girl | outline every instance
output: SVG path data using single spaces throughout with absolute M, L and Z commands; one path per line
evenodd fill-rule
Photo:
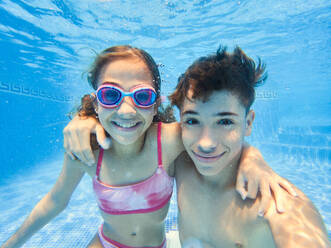
M 91 242 L 88 247 L 166 247 L 164 223 L 167 214 L 175 176 L 173 161 L 184 150 L 180 134 L 180 128 L 179 123 L 161 124 L 158 109 L 160 102 L 160 78 L 158 68 L 151 56 L 142 50 L 128 46 L 118 46 L 106 49 L 96 58 L 88 76 L 89 83 L 96 91 L 96 100 L 85 96 L 81 112 L 86 115 L 95 115 L 101 123 L 102 127 L 112 138 L 112 147 L 106 150 L 98 148 L 93 151 L 93 155 L 98 158 L 97 166 L 88 166 L 78 160 L 72 160 L 66 152 L 64 158 L 63 168 L 54 186 L 34 208 L 17 232 L 2 247 L 19 247 L 29 238 L 58 214 L 65 209 L 73 193 L 85 172 L 93 178 L 93 187 L 104 222 Z M 241 163 L 249 165 L 256 161 L 256 157 L 249 154 L 248 148 Z M 286 181 L 281 178 L 280 183 L 286 187 Z M 72 140 L 66 140 L 68 146 L 72 146 Z M 251 163 L 243 162 L 248 159 Z M 87 146 L 81 149 L 86 150 Z

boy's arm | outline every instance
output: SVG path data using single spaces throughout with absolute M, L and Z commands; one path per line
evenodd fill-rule
M 264 160 L 259 150 L 245 143 L 241 158 L 237 176 L 236 187 L 237 192 L 241 195 L 244 200 L 247 197 L 254 199 L 257 197 L 257 193 L 260 189 L 261 197 L 261 201 L 258 213 L 259 216 L 263 216 L 271 202 L 275 201 L 278 211 L 283 212 L 286 210 L 284 206 L 284 197 L 288 195 L 288 191 L 293 196 L 297 195 L 291 184 L 285 179 L 276 174 Z
M 85 172 L 82 170 L 82 166 L 77 165 L 78 161 L 74 161 L 69 158 L 67 154 L 65 154 L 63 166 L 61 173 L 52 189 L 41 199 L 33 209 L 29 215 L 25 220 L 19 229 L 8 239 L 6 243 L 1 246 L 2 248 L 17 247 L 21 246 L 35 233 L 54 218 L 58 214 L 65 209 L 70 199 L 73 192 L 77 186 Z
M 265 216 L 269 223 L 277 248 L 330 248 L 331 246 L 326 229 L 321 216 L 313 204 L 303 193 L 296 189 L 299 195 L 298 197 L 292 197 L 288 194 L 286 198 L 287 207 L 286 212 L 281 214 L 276 211 L 275 204 L 272 204 Z

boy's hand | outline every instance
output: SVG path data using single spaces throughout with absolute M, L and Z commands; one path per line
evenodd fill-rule
M 254 199 L 256 198 L 258 190 L 260 190 L 261 196 L 261 201 L 258 214 L 259 216 L 263 216 L 267 210 L 270 202 L 274 200 L 277 207 L 277 211 L 281 213 L 285 211 L 284 206 L 283 196 L 286 192 L 291 194 L 293 196 L 297 196 L 297 194 L 290 183 L 285 179 L 276 174 L 267 164 L 264 160 L 260 152 L 255 148 L 250 146 L 248 147 L 246 146 L 243 151 L 239 167 L 236 186 L 237 191 L 242 197 L 244 200 L 247 197 Z
M 76 115 L 63 130 L 64 140 L 64 147 L 68 155 L 73 159 L 78 159 L 84 163 L 91 166 L 96 163 L 95 158 L 93 154 L 90 142 L 90 136 L 92 133 L 96 134 L 97 141 L 104 149 L 108 149 L 111 143 L 111 139 L 106 137 L 105 131 L 102 126 L 96 118 L 90 117 L 80 117 Z

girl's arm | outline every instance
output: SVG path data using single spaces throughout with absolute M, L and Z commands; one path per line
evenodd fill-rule
M 40 200 L 20 227 L 6 242 L 1 248 L 18 247 L 23 245 L 31 236 L 39 230 L 61 212 L 65 209 L 68 204 L 72 194 L 75 189 L 80 181 L 84 173 L 81 165 L 80 167 L 81 162 L 71 160 L 66 153 L 64 159 L 63 167 L 61 173 L 52 189 Z
M 274 172 L 268 164 L 264 160 L 259 150 L 245 143 L 241 158 L 237 177 L 236 188 L 237 192 L 241 195 L 244 200 L 247 197 L 253 199 L 257 198 L 257 192 L 260 191 L 261 195 L 261 201 L 258 214 L 259 216 L 263 216 L 268 209 L 270 203 L 274 201 L 278 211 L 280 213 L 284 212 L 285 200 L 289 193 L 293 196 L 297 196 L 297 193 L 289 182 Z
M 271 204 L 268 211 L 265 216 L 265 218 L 268 222 L 277 248 L 330 248 L 331 245 L 326 227 L 320 214 L 309 198 L 303 194 L 297 187 L 298 197 L 292 197 L 286 194 L 285 199 L 287 210 L 284 214 L 279 214 L 274 203 Z

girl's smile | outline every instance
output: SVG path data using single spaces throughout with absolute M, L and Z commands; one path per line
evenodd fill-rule
M 143 108 L 137 107 L 131 96 L 124 96 L 118 105 L 111 108 L 104 107 L 98 103 L 98 113 L 99 119 L 105 130 L 109 133 L 116 143 L 124 145 L 133 144 L 143 138 L 146 131 L 151 124 L 157 109 L 157 104 L 152 105 L 151 107 Z M 98 77 L 99 86 L 105 82 L 121 89 L 125 92 L 129 92 L 137 86 L 154 87 L 152 76 L 146 64 L 139 57 L 129 57 L 127 58 L 119 58 L 112 61 L 105 65 L 102 69 L 99 78 Z

